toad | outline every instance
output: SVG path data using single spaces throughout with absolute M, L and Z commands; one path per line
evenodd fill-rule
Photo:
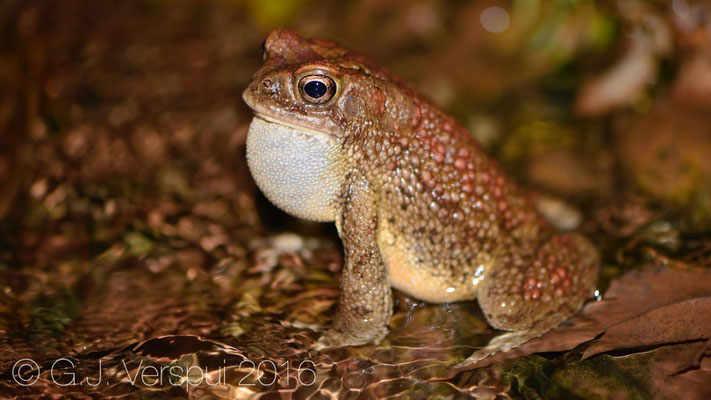
M 291 215 L 315 221 L 334 221 L 345 251 L 336 316 L 332 327 L 318 340 L 321 347 L 377 343 L 385 337 L 393 306 L 391 287 L 426 302 L 443 303 L 477 299 L 490 326 L 506 331 L 470 357 L 464 364 L 472 363 L 498 351 L 509 350 L 558 326 L 579 311 L 596 286 L 600 258 L 594 246 L 580 234 L 558 232 L 538 213 L 528 195 L 511 180 L 497 163 L 488 157 L 472 136 L 454 119 L 387 70 L 333 42 L 303 38 L 292 30 L 279 29 L 268 35 L 263 48 L 264 63 L 242 95 L 245 102 L 254 112 L 246 143 L 248 167 L 256 183 L 270 201 Z

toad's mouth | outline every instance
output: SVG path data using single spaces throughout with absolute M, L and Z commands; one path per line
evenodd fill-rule
M 254 111 L 255 118 L 260 119 L 267 123 L 274 124 L 291 129 L 307 136 L 319 138 L 327 138 L 331 140 L 335 139 L 335 136 L 327 132 L 318 130 L 288 122 L 289 121 L 280 120 L 270 116 Z

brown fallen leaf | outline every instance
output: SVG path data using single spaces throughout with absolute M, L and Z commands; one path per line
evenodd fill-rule
M 607 329 L 603 336 L 594 342 L 583 354 L 583 359 L 615 349 L 656 345 L 705 339 L 711 337 L 711 312 L 711 297 L 703 297 L 683 301 L 666 306 L 658 308 L 642 315 L 622 322 Z
M 657 74 L 657 61 L 654 54 L 647 45 L 633 40 L 628 51 L 612 68 L 601 75 L 584 84 L 576 100 L 575 107 L 578 114 L 588 116 L 597 116 L 629 104 L 641 96 Z
M 556 352 L 571 350 L 581 344 L 595 339 L 613 327 L 619 333 L 625 325 L 639 323 L 638 317 L 666 307 L 696 299 L 707 299 L 711 294 L 711 271 L 703 270 L 685 271 L 656 266 L 649 266 L 638 270 L 633 270 L 612 282 L 602 301 L 587 304 L 579 315 L 575 317 L 567 324 L 506 353 L 497 353 L 465 369 L 485 367 L 504 360 L 526 356 L 533 353 Z M 682 332 L 683 325 L 669 338 L 674 342 L 674 338 L 684 337 L 688 340 L 708 338 L 709 326 L 698 326 L 687 326 L 688 331 Z M 616 343 L 608 343 L 609 350 L 649 345 L 651 340 L 644 335 L 639 335 L 636 342 L 626 340 Z M 694 309 L 696 313 L 708 314 L 708 302 L 705 310 L 703 305 Z M 703 334 L 692 334 L 698 328 L 705 329 Z M 699 321 L 710 319 L 706 315 L 697 317 Z M 690 313 L 687 311 L 675 309 L 681 313 Z
M 711 47 L 707 46 L 703 46 L 695 51 L 683 61 L 676 79 L 672 87 L 672 100 L 689 107 L 695 107 L 701 109 L 708 109 L 711 102 Z
M 688 360 L 692 360 L 707 348 L 708 343 L 699 342 L 659 347 L 653 351 L 640 353 L 629 356 L 618 357 L 617 367 L 626 374 L 639 377 L 640 386 L 648 390 L 647 398 L 664 399 L 675 399 L 706 400 L 711 398 L 711 358 L 707 357 L 693 365 L 684 365 Z
M 677 209 L 688 217 L 701 229 L 711 224 L 711 202 L 708 195 L 711 191 L 711 136 L 708 128 L 711 124 L 711 112 L 684 104 L 677 100 L 660 99 L 648 112 L 636 117 L 617 119 L 615 130 L 615 151 L 619 160 L 622 173 L 642 191 L 653 198 Z

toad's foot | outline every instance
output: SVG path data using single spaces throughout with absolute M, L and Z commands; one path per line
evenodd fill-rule
M 492 355 L 499 352 L 507 352 L 518 347 L 531 340 L 542 335 L 551 329 L 556 327 L 567 319 L 562 316 L 551 316 L 552 319 L 542 321 L 530 329 L 505 333 L 495 337 L 484 347 L 476 351 L 465 360 L 456 365 L 456 368 L 467 368 Z

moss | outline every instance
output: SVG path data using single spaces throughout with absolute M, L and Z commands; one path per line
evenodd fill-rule
M 42 294 L 31 304 L 29 315 L 28 329 L 30 341 L 44 348 L 53 346 L 54 339 L 60 338 L 66 329 L 79 313 L 81 306 L 79 299 L 67 289 L 64 288 L 56 294 Z
M 586 360 L 570 363 L 555 371 L 551 377 L 549 384 L 543 396 L 548 399 L 607 399 L 611 398 L 642 399 L 643 397 L 638 390 L 634 380 L 630 379 L 617 365 L 613 357 L 603 356 Z
M 519 394 L 526 399 L 543 399 L 542 394 L 553 368 L 553 363 L 541 356 L 533 355 L 522 359 L 518 359 L 506 364 L 502 373 L 502 382 L 507 385 L 511 386 L 511 390 Z

